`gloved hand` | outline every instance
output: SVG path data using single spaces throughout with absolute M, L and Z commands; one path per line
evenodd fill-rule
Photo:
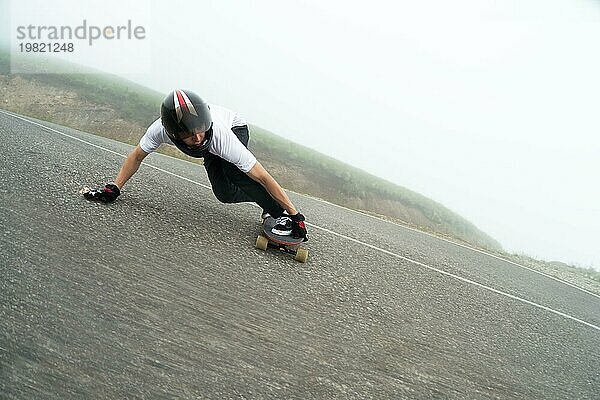
M 297 238 L 304 238 L 303 242 L 308 241 L 307 230 L 305 224 L 305 218 L 303 214 L 298 213 L 289 217 L 292 221 L 292 237 Z
M 86 187 L 81 192 L 86 199 L 93 201 L 100 201 L 104 203 L 110 203 L 116 200 L 116 199 L 120 194 L 120 189 L 113 183 L 109 183 L 104 186 L 104 188 L 91 189 Z

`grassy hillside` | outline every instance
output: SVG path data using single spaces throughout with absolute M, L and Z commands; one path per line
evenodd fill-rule
M 285 187 L 355 209 L 382 215 L 398 221 L 450 236 L 478 246 L 499 250 L 501 245 L 463 218 L 437 203 L 423 196 L 280 137 L 259 127 L 251 126 L 250 148 L 278 180 Z M 163 94 L 114 76 L 95 74 L 7 74 L 8 59 L 3 54 L 0 60 L 0 107 L 20 113 L 136 145 L 147 126 L 157 117 Z M 169 154 L 190 160 L 175 149 L 164 149 Z M 247 120 L 251 120 L 252 116 L 246 115 Z
M 258 127 L 253 127 L 252 143 L 253 151 L 262 162 L 275 170 L 282 159 L 291 160 L 286 167 L 290 172 L 286 174 L 286 182 L 296 190 L 314 195 L 351 208 L 371 212 L 407 222 L 413 225 L 427 228 L 480 245 L 498 249 L 499 245 L 478 230 L 474 225 L 450 210 L 426 197 L 361 170 L 297 144 L 293 144 L 272 133 Z

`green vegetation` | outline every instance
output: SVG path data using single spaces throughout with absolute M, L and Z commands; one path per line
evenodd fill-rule
M 10 57 L 6 49 L 0 47 L 0 74 L 3 75 L 8 75 L 10 71 Z
M 586 268 L 582 267 L 571 267 L 577 270 L 577 272 L 578 272 L 586 277 L 595 281 L 600 282 L 600 271 L 595 270 L 591 267 Z
M 69 71 L 76 69 L 80 73 L 72 73 L 50 74 L 40 73 L 16 74 L 35 81 L 49 85 L 56 88 L 76 93 L 85 98 L 88 102 L 99 105 L 119 109 L 119 117 L 144 125 L 158 116 L 158 105 L 162 100 L 163 95 L 155 91 L 143 86 L 113 75 L 103 74 L 78 66 L 57 62 L 53 69 Z M 6 52 L 0 52 L 0 72 L 5 75 L 10 67 L 10 58 Z
M 261 128 L 252 127 L 252 139 L 255 144 L 264 153 L 264 158 L 269 158 L 269 154 L 277 154 L 281 159 L 288 160 L 290 165 L 302 165 L 302 170 L 314 180 L 329 184 L 335 183 L 335 191 L 338 195 L 336 203 L 346 203 L 342 200 L 349 198 L 365 199 L 374 198 L 395 203 L 400 203 L 406 207 L 416 210 L 439 228 L 451 225 L 453 233 L 461 232 L 461 236 L 474 232 L 478 229 L 463 218 L 437 203 L 426 197 L 332 158 L 324 155 L 304 146 L 293 143 Z
M 74 75 L 52 74 L 31 74 L 31 78 L 55 87 L 66 88 L 80 94 L 85 93 L 86 101 L 109 107 L 118 108 L 121 118 L 138 123 L 145 124 L 157 118 L 158 114 L 158 106 L 162 100 L 162 95 L 143 86 L 109 75 L 78 74 Z

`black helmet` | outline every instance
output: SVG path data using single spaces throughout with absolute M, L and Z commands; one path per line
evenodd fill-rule
M 203 151 L 208 148 L 212 137 L 212 120 L 208 104 L 201 99 L 197 94 L 189 90 L 177 89 L 168 94 L 163 101 L 161 107 L 161 122 L 171 140 L 180 148 L 185 145 L 182 139 L 189 136 L 196 130 L 206 132 L 205 139 L 201 145 L 189 149 L 197 151 Z

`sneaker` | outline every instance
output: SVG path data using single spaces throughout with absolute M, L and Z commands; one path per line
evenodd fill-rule
M 263 209 L 261 216 L 262 221 L 263 221 L 268 218 L 271 217 L 271 214 Z M 287 211 L 285 209 L 283 212 L 283 215 L 289 215 Z
M 292 220 L 287 215 L 283 215 L 276 220 L 276 225 L 272 228 L 271 232 L 278 235 L 285 236 L 290 236 L 292 233 Z

